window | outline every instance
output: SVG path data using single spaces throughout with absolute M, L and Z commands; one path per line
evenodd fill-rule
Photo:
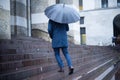
M 102 0 L 101 4 L 102 2 L 102 8 L 107 8 L 108 6 L 108 0 Z
M 80 29 L 81 33 L 80 31 L 81 34 L 86 34 L 85 29 L 85 27 L 81 27 Z
M 82 10 L 83 10 L 83 4 L 82 0 L 79 0 L 79 9 Z
M 117 6 L 120 7 L 120 0 L 117 0 Z
M 56 0 L 56 4 L 59 4 L 60 2 L 60 0 Z
M 80 17 L 80 24 L 84 24 L 84 17 Z

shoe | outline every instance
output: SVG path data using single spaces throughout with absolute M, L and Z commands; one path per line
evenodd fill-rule
M 69 68 L 69 75 L 73 74 L 74 70 L 73 66 L 72 68 Z

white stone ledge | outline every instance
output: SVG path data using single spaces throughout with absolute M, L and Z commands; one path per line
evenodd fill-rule
M 32 15 L 32 24 L 47 23 L 48 21 L 48 19 L 44 13 L 35 13 L 33 14 Z
M 27 28 L 27 19 L 19 16 L 12 16 L 11 17 L 11 25 L 15 25 L 22 26 Z M 15 18 L 15 17 L 16 17 L 16 21 Z M 15 22 L 16 22 L 16 23 L 15 24 Z
M 114 69 L 114 66 L 113 65 L 110 67 L 100 75 L 96 78 L 94 79 L 97 80 L 101 80 L 110 72 Z

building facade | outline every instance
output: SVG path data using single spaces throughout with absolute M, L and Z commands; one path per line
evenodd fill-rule
M 9 0 L 3 1 L 5 0 L 1 0 L 0 3 L 0 39 L 10 39 L 11 37 L 10 23 L 10 1 Z
M 80 12 L 81 17 L 80 24 L 80 31 L 83 31 L 79 34 L 81 34 L 81 44 L 94 45 L 111 45 L 112 43 L 112 38 L 113 36 L 117 37 L 120 33 L 119 31 L 120 29 L 115 29 L 116 27 L 112 24 L 116 23 L 114 21 L 116 16 L 119 15 L 120 15 L 120 0 L 92 0 L 88 2 L 88 0 L 80 0 L 82 3 L 82 8 Z M 119 22 L 117 23 L 120 23 L 120 19 L 119 17 Z M 116 26 L 119 27 L 120 27 L 120 25 Z
M 37 38 L 41 37 L 46 40 L 50 40 L 49 35 L 48 37 L 47 29 L 48 21 L 49 19 L 45 16 L 44 11 L 46 8 L 47 7 L 54 4 L 63 3 L 71 5 L 74 5 L 80 12 L 81 20 L 75 23 L 69 24 L 70 28 L 70 31 L 68 32 L 69 40 L 70 40 L 76 44 L 89 45 L 111 45 L 112 43 L 112 37 L 115 36 L 117 37 L 120 33 L 119 25 L 117 21 L 119 21 L 120 18 L 119 17 L 115 18 L 120 14 L 120 0 L 90 0 L 88 3 L 88 0 L 0 0 L 0 39 L 11 39 L 11 36 L 22 36 L 37 37 Z M 115 27 L 117 23 L 118 25 L 119 26 Z
M 1 22 L 0 27 L 1 25 L 0 30 L 0 39 L 11 39 L 12 36 L 18 36 L 16 37 L 22 36 L 37 37 L 37 38 L 41 37 L 46 40 L 50 40 L 47 32 L 48 21 L 49 19 L 45 16 L 44 11 L 46 8 L 47 7 L 54 4 L 63 3 L 73 5 L 77 7 L 77 8 L 79 7 L 79 3 L 78 0 L 70 0 L 72 1 L 66 0 L 0 0 L 0 24 Z M 74 35 L 76 35 L 74 30 L 74 28 L 72 28 L 72 26 L 79 27 L 79 23 L 75 23 L 69 28 L 71 28 L 69 34 L 68 32 L 70 40 L 74 41 L 74 42 L 76 41 L 77 43 L 77 40 L 75 40 Z M 78 33 L 79 35 L 79 32 Z

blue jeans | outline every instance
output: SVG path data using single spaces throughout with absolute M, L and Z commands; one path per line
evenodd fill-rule
M 72 67 L 72 64 L 70 56 L 68 52 L 68 51 L 67 47 L 62 47 L 60 48 L 54 48 L 55 56 L 55 57 L 60 68 L 63 68 L 64 66 L 63 62 L 60 56 L 60 50 L 61 48 L 64 55 L 68 65 L 68 67 Z

